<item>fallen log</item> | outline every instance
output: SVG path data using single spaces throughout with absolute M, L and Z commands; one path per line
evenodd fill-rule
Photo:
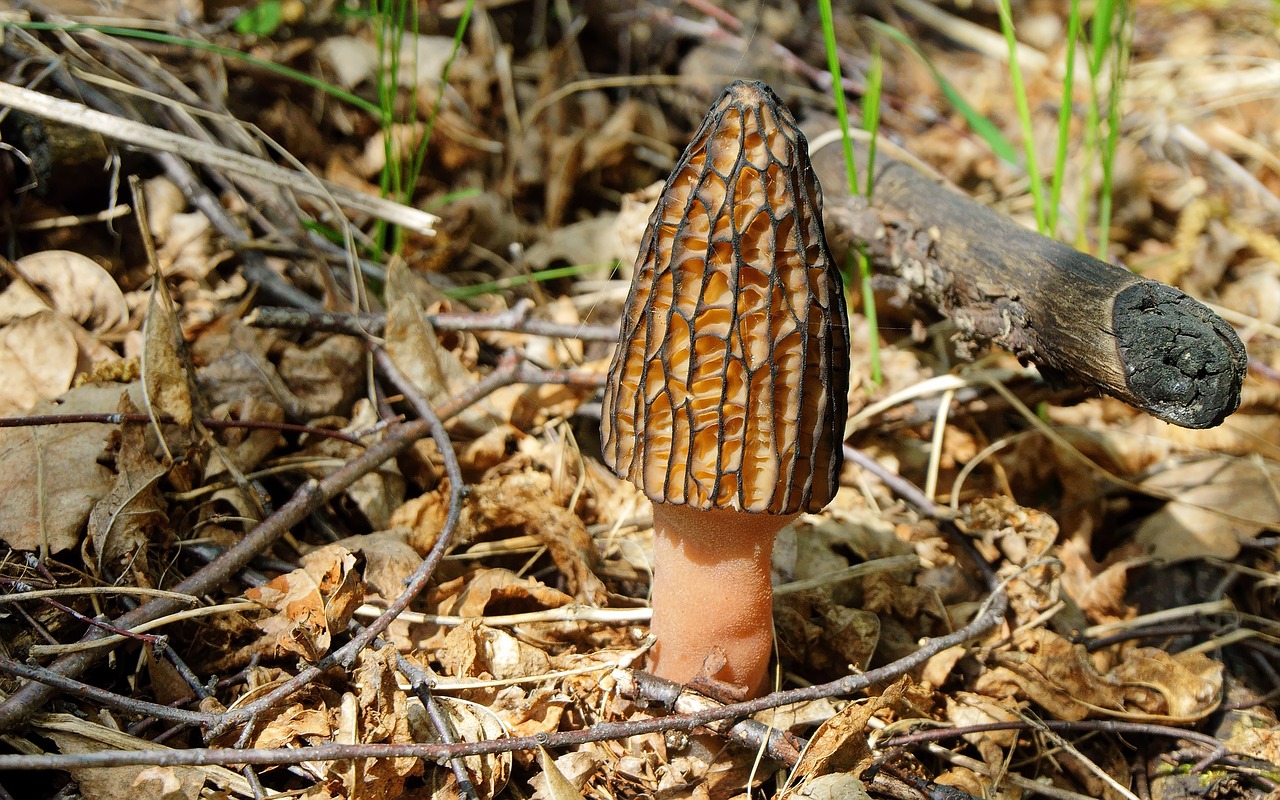
M 849 194 L 840 147 L 825 147 L 813 155 L 813 164 L 824 189 L 826 234 L 837 259 L 855 243 L 864 247 L 877 274 L 891 276 L 913 297 L 953 321 L 961 338 L 970 345 L 994 343 L 1037 365 L 1050 381 L 1063 377 L 1094 387 L 1164 421 L 1190 428 L 1213 428 L 1238 408 L 1248 358 L 1235 330 L 1216 313 L 1178 289 L 1102 261 L 1028 229 L 928 177 L 907 164 L 877 155 L 870 209 L 864 198 Z M 868 163 L 865 148 L 858 146 L 860 165 Z

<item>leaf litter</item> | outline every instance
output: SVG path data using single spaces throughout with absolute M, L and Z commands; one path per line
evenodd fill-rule
M 391 49 L 331 4 L 304 7 L 293 28 L 256 38 L 217 33 L 217 42 L 316 75 L 366 99 L 389 77 L 397 98 L 394 123 L 237 60 L 78 30 L 65 39 L 6 26 L 3 62 L 65 60 L 151 92 L 179 77 L 204 91 L 205 117 L 185 119 L 224 144 L 262 156 L 264 130 L 322 177 L 367 193 L 432 130 L 412 201 L 441 215 L 435 236 L 408 235 L 398 255 L 378 256 L 386 235 L 369 216 L 235 175 L 201 175 L 130 153 L 120 168 L 142 176 L 156 263 L 144 257 L 133 218 L 50 225 L 50 221 L 114 206 L 112 176 L 52 159 L 29 192 L 17 191 L 25 131 L 5 123 L 0 213 L 14 225 L 0 298 L 0 409 L 7 418 L 96 414 L 95 420 L 0 428 L 5 702 L 25 702 L 17 667 L 47 644 L 70 644 L 133 607 L 126 588 L 171 589 L 301 502 L 307 511 L 197 600 L 211 612 L 131 634 L 101 666 L 74 675 L 112 697 L 70 693 L 5 734 L 6 753 L 172 752 L 200 748 L 287 748 L 293 766 L 70 766 L 30 793 L 6 770 L 0 782 L 14 797 L 200 797 L 927 797 L 947 787 L 978 796 L 1177 796 L 1260 797 L 1277 786 L 1276 385 L 1280 315 L 1275 213 L 1274 107 L 1261 101 L 1279 54 L 1264 13 L 1137 4 L 1114 199 L 1112 257 L 1213 303 L 1243 333 L 1254 367 L 1238 413 L 1215 431 L 1174 430 L 1116 402 L 1050 386 L 1000 353 L 973 367 L 959 362 L 947 327 L 879 279 L 885 383 L 871 383 L 865 333 L 853 338 L 850 443 L 873 458 L 880 472 L 847 465 L 837 501 L 783 533 L 774 558 L 777 690 L 811 686 L 891 665 L 989 609 L 985 565 L 1010 605 L 991 629 L 856 693 L 810 697 L 754 714 L 806 747 L 800 756 L 734 729 L 637 728 L 670 717 L 658 696 L 623 691 L 626 668 L 643 666 L 650 538 L 647 502 L 598 464 L 598 385 L 612 352 L 597 340 L 531 334 L 530 321 L 578 328 L 615 322 L 652 196 L 725 73 L 768 78 L 816 134 L 827 128 L 815 12 L 773 2 L 724 9 L 692 2 L 673 11 L 608 4 L 544 21 L 526 3 L 477 8 L 456 54 L 449 3 Z M 884 44 L 887 134 L 959 186 L 1018 219 L 1031 216 L 1019 174 L 968 133 L 916 56 Z M 450 520 L 449 458 L 423 434 L 313 503 L 307 494 L 398 432 L 418 395 L 440 411 L 466 488 L 453 537 L 426 590 L 371 648 L 327 661 L 399 596 Z M 943 75 L 1006 132 L 1015 129 L 1002 58 L 932 38 L 914 16 L 900 17 Z M 479 743 L 536 736 L 540 746 L 460 755 L 308 758 L 324 745 Z M 1025 43 L 1060 65 L 1065 16 L 1034 4 L 1014 10 Z M 215 726 L 319 662 L 319 677 L 227 731 Z M 255 328 L 245 317 L 259 304 L 292 305 L 305 313 L 294 328 Z M 870 36 L 846 10 L 836 10 L 841 48 L 860 67 Z M 375 315 L 401 385 L 376 368 L 360 336 Z M 133 701 L 156 702 L 209 715 L 173 729 Z M 928 487 L 941 506 L 902 502 L 886 474 Z M 982 12 L 946 7 L 929 25 L 991 26 Z M 1045 109 L 1061 96 L 1050 66 L 1028 84 Z M 993 374 L 1037 413 L 1030 420 L 982 381 Z M 947 373 L 971 381 L 947 395 L 920 388 Z M 477 329 L 431 324 L 437 313 L 473 314 Z M 343 334 L 319 323 L 323 312 L 357 312 Z M 146 11 L 173 26 L 195 17 L 167 6 Z M 529 281 L 530 272 L 581 266 L 572 277 Z M 79 14 L 78 3 L 59 0 L 34 12 Z M 506 370 L 513 378 L 477 397 L 474 388 Z M 620 724 L 597 742 L 562 737 Z M 1063 207 L 1082 207 L 1069 181 Z M 1086 220 L 1066 220 L 1087 244 Z M 850 331 L 867 330 L 855 304 Z M 111 89 L 121 103 L 152 102 Z M 484 324 L 516 310 L 515 324 Z M 470 286 L 505 287 L 467 298 Z

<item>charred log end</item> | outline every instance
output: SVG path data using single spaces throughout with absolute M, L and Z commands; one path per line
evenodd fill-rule
M 1153 281 L 1139 281 L 1123 289 L 1116 296 L 1112 318 L 1120 357 L 1125 368 L 1129 390 L 1140 402 L 1139 407 L 1160 419 L 1187 428 L 1207 428 L 1217 426 L 1240 405 L 1241 387 L 1247 368 L 1247 351 L 1234 330 L 1222 319 L 1200 303 L 1175 288 Z

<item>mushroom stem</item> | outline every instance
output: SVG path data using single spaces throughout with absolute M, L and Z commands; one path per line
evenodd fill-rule
M 658 640 L 650 656 L 649 668 L 657 676 L 684 684 L 702 675 L 745 687 L 754 697 L 762 692 L 772 647 L 772 589 L 770 567 L 775 534 L 799 514 L 778 515 L 742 512 L 728 509 L 700 510 L 674 504 L 654 503 L 655 561 L 651 600 L 653 614 L 650 631 Z

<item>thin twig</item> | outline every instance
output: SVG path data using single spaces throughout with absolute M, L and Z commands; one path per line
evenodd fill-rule
M 965 627 L 945 636 L 925 640 L 916 651 L 900 660 L 868 672 L 846 676 L 830 683 L 770 694 L 754 700 L 690 713 L 612 723 L 603 723 L 581 730 L 453 744 L 320 744 L 300 750 L 293 748 L 232 750 L 203 748 L 184 750 L 144 751 L 107 751 L 70 755 L 0 755 L 0 769 L 62 769 L 138 765 L 171 766 L 229 764 L 287 764 L 302 761 L 328 761 L 358 758 L 390 758 L 413 757 L 437 760 L 456 757 L 548 748 L 568 748 L 591 742 L 617 739 L 670 730 L 690 730 L 723 719 L 743 718 L 768 709 L 802 701 L 851 694 L 874 685 L 884 684 L 916 668 L 939 652 L 974 639 L 999 624 L 1009 601 L 1002 589 L 990 596 L 982 613 Z
M 187 710 L 130 698 L 66 677 L 43 667 L 23 664 L 0 656 L 0 671 L 35 682 L 39 685 L 47 685 L 69 694 L 91 700 L 106 707 L 141 716 L 150 716 L 174 722 L 207 727 L 217 719 L 217 714 Z
M 498 331 L 586 341 L 617 342 L 617 326 L 585 324 L 568 324 L 527 317 L 528 310 L 519 305 L 505 311 L 488 313 L 441 313 L 425 314 L 426 319 L 439 331 Z M 382 313 L 353 314 L 332 312 L 321 312 L 279 307 L 258 307 L 243 320 L 250 327 L 343 333 L 356 336 L 381 335 L 385 330 L 386 315 Z
M 53 97 L 39 92 L 0 82 L 0 106 L 8 106 L 37 116 L 94 132 L 119 142 L 139 147 L 148 152 L 170 154 L 217 169 L 233 172 L 289 188 L 299 193 L 323 199 L 333 198 L 343 206 L 428 235 L 433 234 L 438 217 L 406 205 L 364 193 L 280 166 L 270 161 L 170 131 L 95 110 L 81 104 Z
M 0 428 L 27 427 L 88 423 L 111 424 L 130 424 L 173 423 L 172 417 L 161 415 L 153 419 L 152 415 L 141 413 L 73 413 L 4 417 L 0 418 Z M 302 434 L 310 434 L 321 437 L 335 439 L 358 445 L 364 444 L 359 438 L 343 431 L 304 425 L 261 420 L 234 420 L 203 418 L 199 422 L 209 429 L 259 429 Z
M 418 423 L 425 427 L 441 455 L 450 484 L 450 499 L 448 511 L 442 529 L 430 551 L 406 582 L 405 589 L 382 615 L 366 626 L 345 645 L 254 701 L 225 715 L 209 733 L 213 738 L 237 724 L 249 721 L 304 687 L 333 665 L 350 666 L 357 655 L 389 626 L 427 586 L 437 565 L 452 542 L 452 535 L 460 518 L 465 488 L 460 467 L 442 419 L 412 383 L 399 370 L 381 346 L 373 346 L 374 356 L 379 368 L 392 381 L 420 415 L 420 419 L 405 425 Z

